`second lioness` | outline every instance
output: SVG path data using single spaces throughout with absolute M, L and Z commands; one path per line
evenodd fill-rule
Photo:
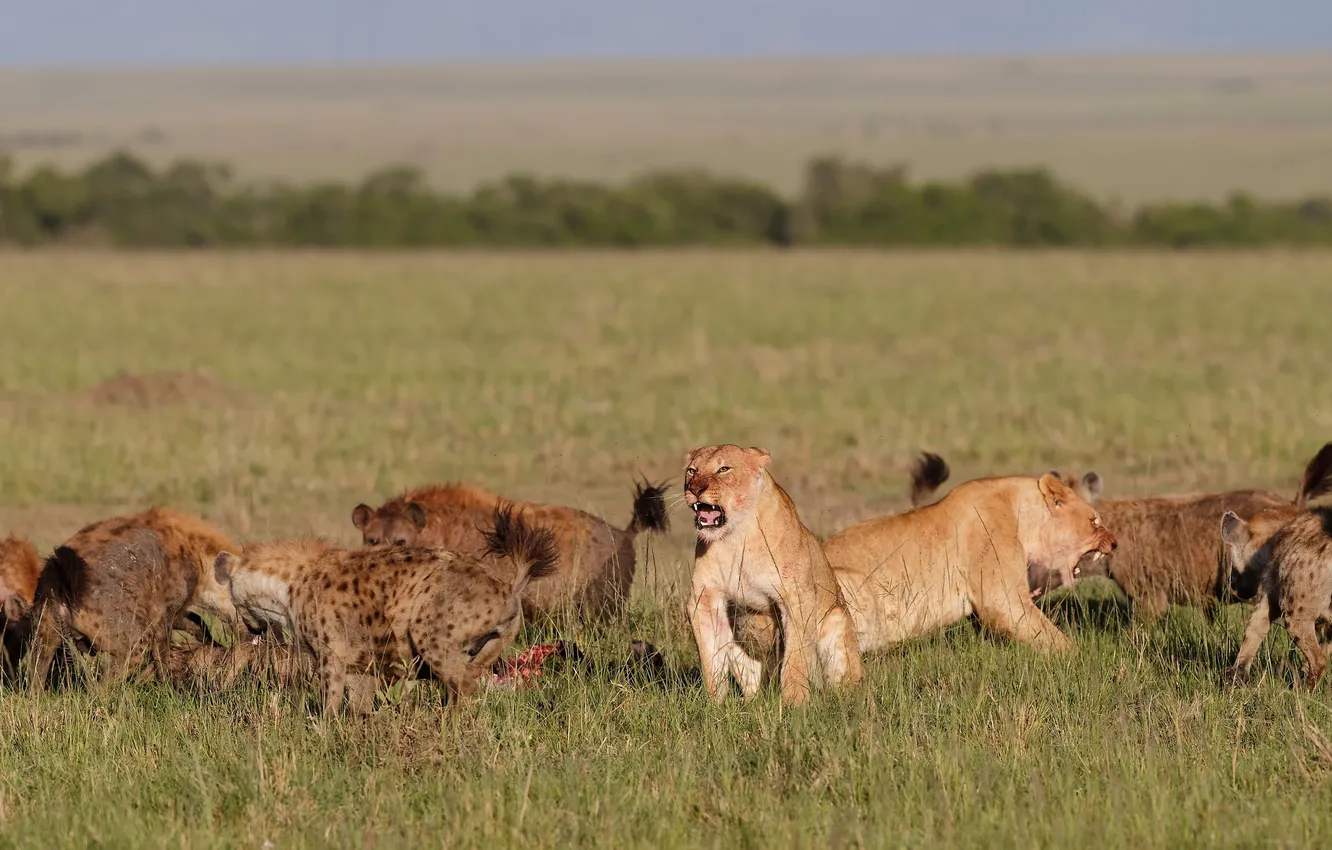
M 685 500 L 694 513 L 697 538 L 692 587 L 686 610 L 698 644 L 705 686 L 715 699 L 722 699 L 729 688 L 728 674 L 734 677 L 747 698 L 757 693 L 763 665 L 745 652 L 735 638 L 732 614 L 745 611 L 774 618 L 780 628 L 782 652 L 780 679 L 783 702 L 803 704 L 816 684 L 859 681 L 862 673 L 855 633 L 835 579 L 816 538 L 802 523 L 790 498 L 767 471 L 770 455 L 765 449 L 722 445 L 696 449 L 686 457 Z
M 218 580 L 229 582 L 235 607 L 250 628 L 290 630 L 298 646 L 313 658 L 323 683 L 326 713 L 338 712 L 345 692 L 355 713 L 370 711 L 379 678 L 397 679 L 411 671 L 442 680 L 450 694 L 467 697 L 516 634 L 523 618 L 519 597 L 528 582 L 546 575 L 556 564 L 552 533 L 529 524 L 507 504 L 495 508 L 485 553 L 479 557 L 423 547 L 375 547 L 349 551 L 315 540 L 266 542 L 247 547 L 242 558 L 224 552 L 214 564 Z
M 1092 506 L 1052 474 L 1039 479 L 1023 477 L 979 479 L 959 485 L 938 503 L 852 526 L 826 541 L 823 547 L 854 620 L 861 650 L 870 651 L 944 627 L 974 613 L 986 626 L 1005 635 L 1044 648 L 1066 648 L 1070 641 L 1032 602 L 1028 574 L 1034 569 L 1061 574 L 1063 584 L 1071 584 L 1073 568 L 1086 553 L 1110 553 L 1117 543 Z
M 1247 522 L 1269 514 L 1291 516 L 1303 510 L 1308 502 L 1332 491 L 1332 444 L 1325 445 L 1309 462 L 1293 500 L 1265 490 L 1248 489 L 1152 498 L 1100 499 L 1103 479 L 1092 470 L 1079 478 L 1065 473 L 1060 478 L 1097 509 L 1105 525 L 1113 530 L 1120 544 L 1113 556 L 1085 557 L 1076 570 L 1080 577 L 1104 576 L 1116 583 L 1133 603 L 1134 617 L 1149 621 L 1163 615 L 1171 605 L 1200 605 L 1210 613 L 1217 601 L 1230 601 L 1228 570 L 1217 571 L 1217 529 L 1221 516 L 1229 510 Z M 920 504 L 932 497 L 945 476 L 932 479 L 913 472 L 912 504 Z M 1050 591 L 1064 582 L 1064 576 L 1035 569 L 1029 577 L 1033 591 Z

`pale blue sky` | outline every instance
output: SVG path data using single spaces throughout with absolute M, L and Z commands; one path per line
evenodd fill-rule
M 11 66 L 114 64 L 327 64 L 518 58 L 778 54 L 986 53 L 1263 50 L 1322 50 L 1332 48 L 1332 0 L 855 0 L 542 0 L 159 0 L 0 0 L 0 64 Z

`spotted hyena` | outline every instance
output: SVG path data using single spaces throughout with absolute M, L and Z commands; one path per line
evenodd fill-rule
M 248 547 L 241 557 L 223 553 L 215 562 L 216 579 L 228 582 L 239 614 L 252 629 L 289 629 L 297 645 L 311 657 L 323 683 L 326 713 L 337 713 L 346 694 L 354 713 L 370 711 L 378 681 L 412 675 L 441 679 L 450 695 L 467 697 L 514 637 L 522 620 L 520 597 L 528 583 L 547 574 L 557 562 L 553 534 L 515 515 L 512 504 L 495 507 L 483 554 L 478 556 L 416 546 L 340 549 L 318 540 L 268 542 Z
M 37 583 L 43 564 L 35 546 L 26 539 L 12 535 L 0 543 L 0 637 L 4 638 L 0 650 L 0 675 L 12 675 L 29 638 L 29 611 L 34 600 Z
M 197 516 L 161 507 L 130 516 L 112 518 L 84 527 L 47 557 L 36 589 L 32 617 L 34 637 L 33 685 L 44 687 L 53 657 L 61 644 L 85 646 L 126 671 L 148 658 L 159 675 L 165 674 L 165 654 L 173 626 L 186 623 L 185 614 L 194 609 L 230 622 L 236 615 L 226 588 L 217 582 L 210 567 L 218 553 L 238 548 L 224 534 Z
M 1227 671 L 1228 681 L 1244 681 L 1273 621 L 1284 618 L 1286 629 L 1305 661 L 1307 686 L 1311 689 L 1319 682 L 1326 665 L 1326 652 L 1318 637 L 1319 627 L 1332 623 L 1332 507 L 1310 510 L 1285 523 L 1247 522 L 1233 512 L 1225 514 L 1221 523 L 1221 536 L 1229 562 L 1237 577 L 1237 591 L 1242 594 L 1249 588 L 1255 589 L 1254 609 L 1233 667 Z
M 663 532 L 669 527 L 663 485 L 640 485 L 635 490 L 630 523 L 622 530 L 589 513 L 569 507 L 528 502 L 516 503 L 523 516 L 553 532 L 558 560 L 550 576 L 528 586 L 523 593 L 524 615 L 530 619 L 570 612 L 592 619 L 612 617 L 623 611 L 636 570 L 635 539 L 642 532 Z M 480 554 L 488 546 L 483 531 L 502 497 L 481 487 L 467 483 L 424 486 L 397 496 L 375 509 L 363 504 L 353 510 L 352 523 L 362 532 L 364 545 L 435 546 L 470 554 Z

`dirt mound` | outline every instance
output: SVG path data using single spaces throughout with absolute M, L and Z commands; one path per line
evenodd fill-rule
M 246 392 L 208 374 L 192 372 L 165 372 L 123 373 L 77 393 L 78 400 L 97 406 L 151 407 L 208 404 L 238 405 L 246 399 Z

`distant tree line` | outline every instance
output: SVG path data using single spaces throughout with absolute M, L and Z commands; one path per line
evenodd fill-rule
M 358 183 L 323 182 L 306 185 L 237 183 L 226 166 L 182 160 L 159 171 L 129 154 L 119 152 L 74 173 L 43 165 L 19 175 L 10 160 L 0 155 L 0 245 L 105 244 L 128 247 L 281 246 L 432 247 L 645 246 L 790 244 L 890 246 L 1171 246 L 1332 245 L 1332 198 L 1324 196 L 1293 202 L 1260 201 L 1239 193 L 1220 203 L 1155 203 L 1127 211 L 1102 203 L 1040 169 L 984 170 L 960 181 L 912 181 L 903 167 L 879 168 L 827 157 L 809 162 L 800 193 L 791 200 L 758 183 L 692 170 L 654 172 L 619 185 L 514 175 L 461 195 L 435 191 L 418 168 L 399 166 L 376 171 Z

